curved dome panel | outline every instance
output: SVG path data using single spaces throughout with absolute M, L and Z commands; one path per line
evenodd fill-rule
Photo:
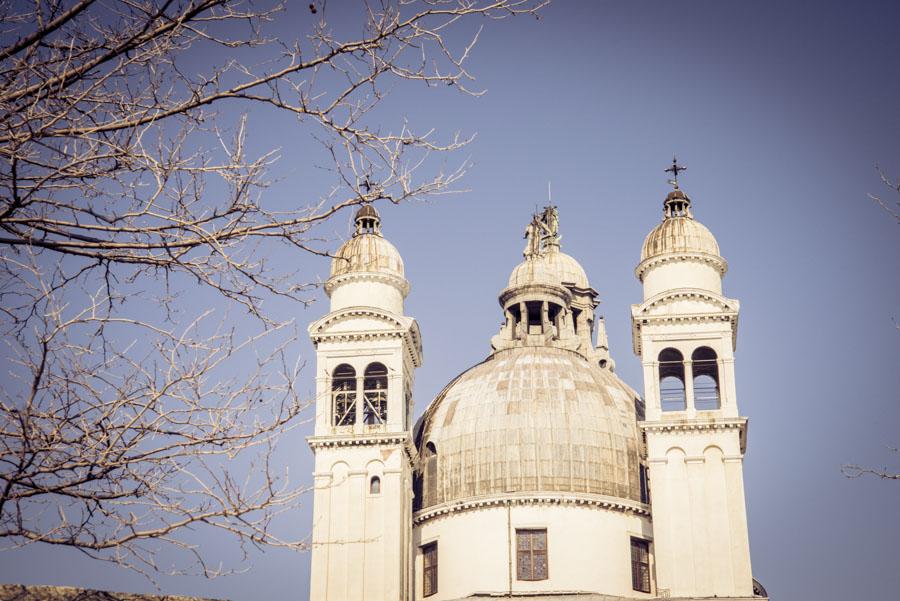
M 562 284 L 573 284 L 577 287 L 585 289 L 590 287 L 586 273 L 580 264 L 571 256 L 557 250 L 548 252 L 532 259 L 523 261 L 513 269 L 509 279 L 509 288 L 533 284 L 545 284 L 558 286 Z
M 353 272 L 372 272 L 388 274 L 404 278 L 404 267 L 401 255 L 391 243 L 379 234 L 361 234 L 353 237 L 346 241 L 337 251 L 331 265 L 331 276 L 333 277 Z
M 684 216 L 666 218 L 648 234 L 643 244 L 641 254 L 641 261 L 660 255 L 668 253 L 701 253 L 710 255 L 719 256 L 719 247 L 714 236 L 704 225 L 690 217 Z
M 496 352 L 488 359 L 459 376 L 433 402 L 421 420 L 417 442 L 421 457 L 431 455 L 426 445 L 434 445 L 437 455 L 436 469 L 426 469 L 422 508 L 465 498 L 502 493 L 559 491 L 592 493 L 639 501 L 639 441 L 635 403 L 638 395 L 608 370 L 603 370 L 575 352 L 551 347 L 522 347 Z

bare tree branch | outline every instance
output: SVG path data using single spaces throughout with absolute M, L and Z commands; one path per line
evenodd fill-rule
M 307 304 L 316 277 L 276 268 L 268 259 L 275 251 L 329 256 L 321 228 L 347 208 L 367 203 L 396 203 L 454 192 L 467 166 L 431 172 L 433 155 L 458 150 L 472 138 L 455 134 L 441 140 L 433 130 L 420 131 L 381 108 L 388 91 L 404 84 L 453 88 L 465 95 L 479 95 L 468 67 L 483 21 L 537 14 L 544 0 L 388 0 L 362 3 L 353 28 L 329 21 L 325 2 L 294 15 L 297 5 L 271 0 L 40 0 L 28 3 L 0 0 L 0 305 L 4 378 L 0 399 L 0 539 L 12 547 L 36 542 L 77 548 L 91 556 L 151 574 L 167 569 L 158 562 L 162 548 L 182 549 L 197 571 L 212 577 L 229 569 L 210 565 L 188 534 L 195 527 L 212 527 L 233 534 L 244 548 L 267 545 L 303 549 L 302 540 L 285 536 L 274 525 L 281 513 L 295 508 L 303 491 L 279 466 L 275 443 L 299 424 L 301 410 L 314 399 L 302 398 L 295 386 L 303 361 L 294 356 L 295 325 L 267 311 L 265 300 L 279 297 Z M 251 153 L 249 115 L 262 108 L 288 118 L 297 135 L 319 143 L 321 163 L 334 180 L 324 189 L 299 189 L 300 203 L 286 211 L 265 200 L 278 150 Z M 286 40 L 272 29 L 286 16 L 296 20 L 297 39 Z M 233 325 L 234 308 L 253 315 L 255 327 Z M 447 34 L 470 22 L 470 37 L 461 45 Z

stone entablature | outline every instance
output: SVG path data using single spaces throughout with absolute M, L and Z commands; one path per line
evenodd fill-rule
M 644 516 L 650 516 L 650 505 L 634 502 L 615 497 L 585 493 L 574 494 L 557 492 L 551 493 L 524 493 L 505 493 L 501 495 L 483 496 L 440 504 L 420 511 L 414 514 L 414 524 L 419 525 L 431 520 L 456 513 L 491 507 L 519 505 L 567 505 L 590 506 L 608 510 L 629 513 Z

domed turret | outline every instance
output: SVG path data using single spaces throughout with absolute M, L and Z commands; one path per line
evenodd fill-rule
M 727 270 L 727 262 L 721 257 L 718 244 L 712 232 L 693 217 L 690 197 L 679 188 L 677 182 L 674 182 L 675 189 L 668 194 L 663 204 L 663 220 L 645 238 L 641 251 L 641 260 L 635 271 L 636 275 L 644 284 L 644 298 L 647 299 L 667 290 L 689 287 L 721 293 L 721 279 Z
M 405 278 L 403 260 L 398 250 L 381 234 L 381 221 L 377 210 L 370 205 L 365 205 L 357 211 L 355 218 L 356 229 L 352 237 L 337 250 L 331 263 L 331 276 L 325 285 L 325 291 L 331 297 L 331 311 L 352 306 L 374 306 L 399 314 L 403 313 L 403 301 L 410 288 Z

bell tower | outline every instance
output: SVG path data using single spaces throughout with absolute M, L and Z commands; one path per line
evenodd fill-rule
M 747 419 L 739 415 L 734 372 L 739 302 L 722 295 L 722 279 L 728 267 L 711 232 L 693 217 L 691 200 L 679 187 L 676 179 L 664 202 L 663 219 L 647 236 L 635 274 L 643 286 L 643 302 L 632 306 L 633 350 L 642 360 L 647 418 L 639 424 L 645 436 L 651 501 L 657 586 L 661 597 L 753 597 L 753 590 L 742 469 L 746 443 Z M 676 178 L 681 167 L 674 164 Z
M 382 236 L 380 218 L 373 206 L 365 205 L 357 213 L 355 234 L 337 251 L 324 289 L 330 298 L 330 312 L 307 328 L 316 350 L 316 411 L 314 435 L 307 440 L 315 456 L 310 598 L 319 601 L 362 601 L 368 599 L 412 599 L 410 576 L 411 566 L 412 455 L 411 426 L 414 370 L 422 364 L 421 339 L 416 321 L 404 315 L 403 302 L 409 290 L 400 253 Z

